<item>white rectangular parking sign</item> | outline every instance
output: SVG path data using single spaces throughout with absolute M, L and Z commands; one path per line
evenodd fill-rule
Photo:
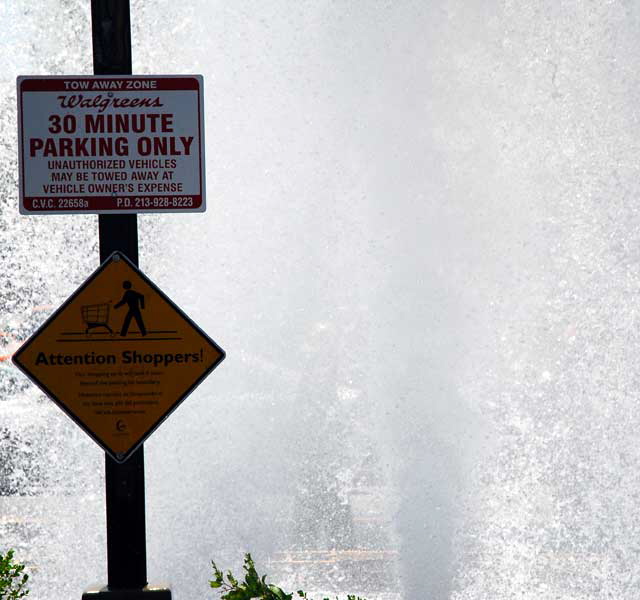
M 95 76 L 17 77 L 19 152 L 20 212 L 24 214 L 175 212 L 201 212 L 205 210 L 205 187 L 203 77 L 198 75 L 146 76 Z

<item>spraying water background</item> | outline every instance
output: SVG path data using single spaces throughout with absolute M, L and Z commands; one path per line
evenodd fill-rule
M 636 598 L 638 583 L 638 449 L 636 296 L 639 284 L 637 182 L 639 9 L 630 3 L 405 2 L 132 3 L 135 73 L 201 73 L 205 75 L 209 212 L 203 215 L 140 216 L 141 268 L 229 352 L 227 360 L 153 436 L 147 445 L 147 520 L 150 581 L 170 579 L 176 598 L 206 596 L 209 557 L 236 567 L 247 549 L 284 583 L 407 599 Z M 97 218 L 88 216 L 24 218 L 17 214 L 15 75 L 91 73 L 89 2 L 0 3 L 0 139 L 1 323 L 5 347 L 27 336 L 97 266 Z M 0 428 L 13 442 L 2 441 L 5 495 L 0 497 L 0 545 L 19 548 L 34 565 L 34 598 L 77 597 L 88 583 L 106 580 L 102 453 L 7 363 L 0 367 Z M 355 549 L 378 560 L 341 560 Z M 303 561 L 333 551 L 331 561 Z

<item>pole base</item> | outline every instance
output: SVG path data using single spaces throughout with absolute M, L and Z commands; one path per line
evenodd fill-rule
M 141 589 L 110 589 L 106 586 L 102 587 L 98 586 L 94 586 L 87 589 L 82 596 L 82 600 L 172 600 L 171 589 L 158 586 L 148 586 Z

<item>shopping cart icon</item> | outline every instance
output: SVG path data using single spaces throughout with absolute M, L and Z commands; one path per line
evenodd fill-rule
M 90 330 L 102 327 L 107 329 L 113 336 L 113 332 L 108 323 L 110 306 L 106 303 L 100 303 L 102 304 L 82 305 L 81 309 L 82 318 L 86 326 L 85 333 L 88 334 Z

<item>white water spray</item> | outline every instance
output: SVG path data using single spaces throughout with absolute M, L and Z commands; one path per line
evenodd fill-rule
M 247 550 L 283 583 L 415 600 L 635 598 L 637 594 L 638 485 L 636 317 L 638 222 L 636 203 L 638 9 L 629 4 L 416 2 L 397 3 L 287 2 L 132 3 L 135 73 L 203 73 L 205 81 L 209 211 L 204 215 L 140 216 L 140 267 L 229 353 L 224 365 L 156 432 L 147 445 L 147 525 L 150 581 L 170 580 L 177 598 L 206 596 L 209 558 L 236 568 Z M 24 338 L 97 266 L 97 225 L 95 217 L 18 217 L 17 204 L 15 75 L 91 73 L 88 2 L 53 0 L 32 4 L 12 0 L 1 5 L 0 195 L 2 347 Z M 86 584 L 106 579 L 101 452 L 5 361 L 0 368 L 0 432 L 8 431 L 0 475 L 14 484 L 0 500 L 0 547 L 15 546 L 35 567 L 33 597 L 78 597 Z

